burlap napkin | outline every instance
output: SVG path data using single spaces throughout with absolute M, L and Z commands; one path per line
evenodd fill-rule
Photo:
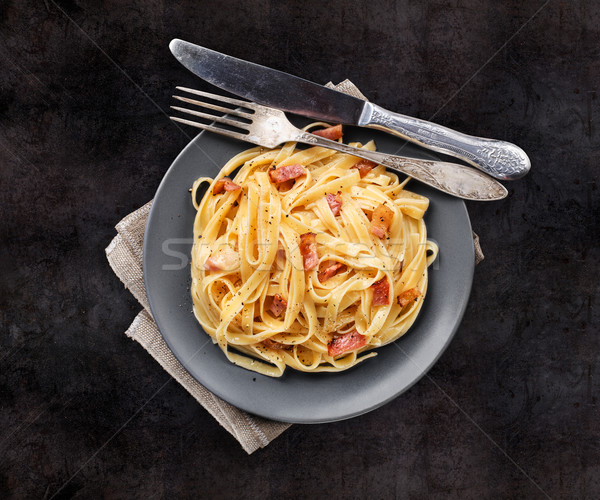
M 116 227 L 117 235 L 106 249 L 107 258 L 111 267 L 115 273 L 143 307 L 126 332 L 127 336 L 140 343 L 161 366 L 178 382 L 231 434 L 236 438 L 245 451 L 249 454 L 267 445 L 291 425 L 269 420 L 246 413 L 218 398 L 197 382 L 182 366 L 167 346 L 152 317 L 145 289 L 142 262 L 143 242 L 146 224 L 152 201 L 142 207 L 124 218 Z M 366 99 L 348 79 L 336 86 L 328 85 L 346 93 Z M 473 232 L 477 264 L 484 259 L 477 235 Z

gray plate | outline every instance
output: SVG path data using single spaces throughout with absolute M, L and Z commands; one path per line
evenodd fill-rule
M 189 265 L 195 212 L 188 191 L 195 179 L 201 176 L 214 176 L 233 155 L 252 146 L 209 133 L 200 133 L 178 156 L 166 174 L 157 191 L 147 224 L 144 243 L 144 273 L 147 293 L 153 315 L 166 342 L 176 357 L 195 379 L 218 396 L 239 408 L 263 417 L 294 423 L 321 423 L 350 418 L 370 411 L 388 402 L 405 391 L 421 378 L 443 353 L 457 329 L 466 308 L 471 287 L 474 268 L 474 252 L 470 223 L 464 202 L 412 181 L 408 188 L 429 197 L 432 202 L 426 216 L 428 236 L 440 245 L 439 257 L 430 269 L 430 280 L 426 299 L 416 322 L 407 334 L 394 343 L 379 349 L 377 356 L 341 373 L 307 374 L 288 369 L 281 378 L 270 378 L 233 365 L 200 327 L 192 312 Z M 375 139 L 379 150 L 394 154 L 403 143 L 398 139 L 376 131 L 346 127 L 344 141 Z M 403 155 L 433 159 L 429 153 L 407 144 L 402 151 Z

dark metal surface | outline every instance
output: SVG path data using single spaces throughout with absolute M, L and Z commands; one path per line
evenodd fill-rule
M 600 223 L 599 160 L 600 10 L 595 2 L 450 1 L 428 2 L 356 1 L 341 5 L 331 2 L 232 1 L 215 6 L 215 2 L 6 0 L 0 3 L 0 265 L 0 496 L 17 498 L 178 497 L 257 497 L 546 498 L 595 498 L 600 497 L 599 326 Z M 137 344 L 123 334 L 140 307 L 109 269 L 103 252 L 114 234 L 114 223 L 152 198 L 169 164 L 190 139 L 165 116 L 176 84 L 203 88 L 170 54 L 167 43 L 176 36 L 318 82 L 352 80 L 373 101 L 408 115 L 422 117 L 479 136 L 494 137 L 519 144 L 532 159 L 532 171 L 522 180 L 510 183 L 508 198 L 493 204 L 468 203 L 473 226 L 481 238 L 486 260 L 476 268 L 472 295 L 463 321 L 450 347 L 426 377 L 393 402 L 367 415 L 334 424 L 293 427 L 265 448 L 248 457 L 233 438 Z
M 175 38 L 169 43 L 169 48 L 178 61 L 194 74 L 221 89 L 243 97 L 254 102 L 286 111 L 333 123 L 357 124 L 364 106 L 364 101 L 295 76 L 227 55 Z

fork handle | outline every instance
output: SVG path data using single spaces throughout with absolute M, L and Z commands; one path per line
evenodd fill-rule
M 462 165 L 451 163 L 409 158 L 356 148 L 345 144 L 329 140 L 304 131 L 299 131 L 293 141 L 331 149 L 369 160 L 405 174 L 439 190 L 454 196 L 468 200 L 483 201 L 492 201 L 504 198 L 508 193 L 502 184 L 479 171 Z
M 368 101 L 364 107 L 358 125 L 385 131 L 432 150 L 459 158 L 465 161 L 486 173 L 498 179 L 511 180 L 517 179 L 525 175 L 530 169 L 530 160 L 524 151 L 516 145 L 502 141 L 471 136 L 427 121 L 391 112 Z

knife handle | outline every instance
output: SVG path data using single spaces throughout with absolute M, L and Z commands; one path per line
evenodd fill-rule
M 459 158 L 465 161 L 486 173 L 498 179 L 509 180 L 517 179 L 525 175 L 530 169 L 530 160 L 524 151 L 516 145 L 502 141 L 471 136 L 427 121 L 391 112 L 375 104 L 367 102 L 364 107 L 358 125 L 385 131 L 432 150 Z
M 441 191 L 460 198 L 476 201 L 493 201 L 505 198 L 508 193 L 505 187 L 494 179 L 478 171 L 466 166 L 452 163 L 426 160 L 390 155 L 385 153 L 357 148 L 298 130 L 298 135 L 291 140 L 316 146 L 320 146 L 335 150 L 372 161 L 398 171 Z

